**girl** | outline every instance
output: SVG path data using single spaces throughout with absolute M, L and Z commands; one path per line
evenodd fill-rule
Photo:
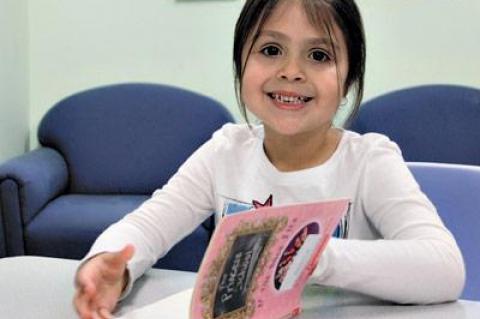
M 350 197 L 352 204 L 351 214 L 342 223 L 343 237 L 331 240 L 312 278 L 317 283 L 351 290 L 399 303 L 434 303 L 457 299 L 461 292 L 464 280 L 464 267 L 461 254 L 452 236 L 439 219 L 434 207 L 420 190 L 404 162 L 397 145 L 378 133 L 361 135 L 332 126 L 332 119 L 349 92 L 355 97 L 353 115 L 362 98 L 365 61 L 365 43 L 362 24 L 358 9 L 353 0 L 247 0 L 236 25 L 234 44 L 237 96 L 246 117 L 248 110 L 261 121 L 261 125 L 226 125 L 190 157 L 166 185 L 135 211 L 107 229 L 96 241 L 76 275 L 77 292 L 73 302 L 81 318 L 109 317 L 122 293 L 126 294 L 135 280 L 173 245 L 197 226 L 214 210 L 218 216 L 231 213 L 228 208 L 230 204 L 265 203 L 276 205 L 342 197 Z

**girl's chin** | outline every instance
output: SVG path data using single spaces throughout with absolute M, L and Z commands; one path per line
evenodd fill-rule
M 284 119 L 280 121 L 263 121 L 265 136 L 270 137 L 282 137 L 286 138 L 301 137 L 305 138 L 308 136 L 315 136 L 319 137 L 324 135 L 328 131 L 331 126 L 331 123 L 325 123 L 322 125 L 317 125 L 317 123 L 312 123 L 308 121 L 303 121 L 299 119 L 292 119 L 288 120 Z
M 306 132 L 307 131 L 298 124 L 300 123 L 286 123 L 269 125 L 269 124 L 264 122 L 263 124 L 264 126 L 266 136 L 268 134 L 277 136 L 292 137 L 293 137 Z

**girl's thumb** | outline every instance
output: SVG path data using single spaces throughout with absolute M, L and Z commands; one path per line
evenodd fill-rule
M 123 266 L 133 257 L 134 251 L 135 250 L 133 245 L 129 244 L 120 250 L 111 254 L 107 257 L 107 261 L 111 263 L 112 266 Z
M 120 251 L 121 257 L 125 262 L 127 262 L 133 257 L 135 250 L 134 246 L 132 244 L 128 244 Z

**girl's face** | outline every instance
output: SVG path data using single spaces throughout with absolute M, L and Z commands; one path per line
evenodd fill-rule
M 264 25 L 248 59 L 244 72 L 242 87 L 242 98 L 250 112 L 263 122 L 266 134 L 273 133 L 284 136 L 294 136 L 306 133 L 324 133 L 329 129 L 341 99 L 345 94 L 343 87 L 348 70 L 346 46 L 342 35 L 338 28 L 334 25 L 332 36 L 334 43 L 330 43 L 329 35 L 311 25 L 300 1 L 281 1 Z M 242 57 L 247 56 L 250 45 L 247 41 Z M 332 45 L 335 46 L 336 64 L 334 56 Z

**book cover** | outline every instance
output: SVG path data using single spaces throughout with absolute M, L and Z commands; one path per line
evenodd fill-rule
M 301 295 L 306 282 L 318 263 L 321 254 L 336 227 L 349 208 L 349 201 L 344 199 L 271 207 L 264 207 L 224 217 L 217 226 L 200 267 L 192 296 L 190 311 L 190 319 L 255 319 L 264 318 L 279 319 L 291 318 L 301 313 Z

